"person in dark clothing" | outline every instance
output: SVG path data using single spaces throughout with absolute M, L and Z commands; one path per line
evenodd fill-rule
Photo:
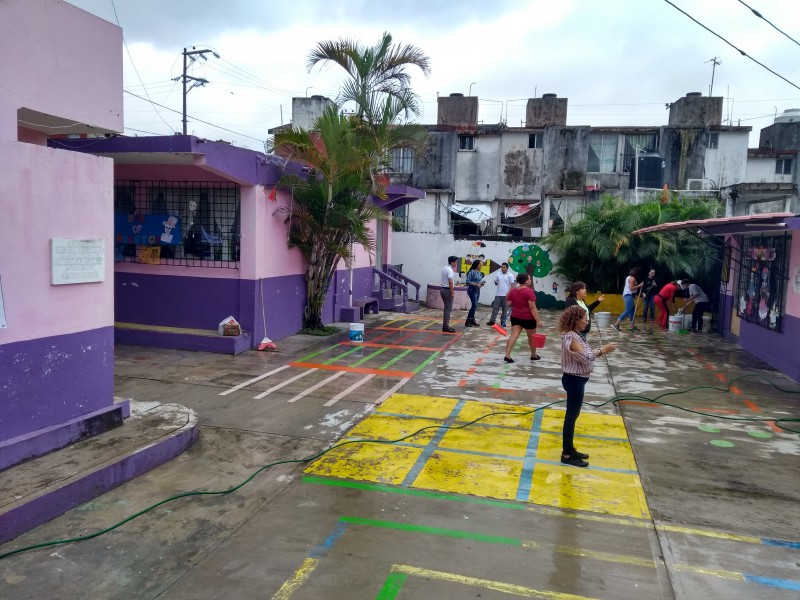
M 643 323 L 647 323 L 649 313 L 650 321 L 655 323 L 655 297 L 659 290 L 659 285 L 656 279 L 656 273 L 655 269 L 650 269 L 647 277 L 644 281 L 640 293 L 643 303 L 643 314 L 642 312 Z
M 579 306 L 586 311 L 588 319 L 586 327 L 580 334 L 585 340 L 591 328 L 591 317 L 594 310 L 604 299 L 603 295 L 599 296 L 595 301 L 588 305 L 584 302 L 588 292 L 585 282 L 577 281 L 570 286 L 565 304 L 565 309 L 571 306 Z

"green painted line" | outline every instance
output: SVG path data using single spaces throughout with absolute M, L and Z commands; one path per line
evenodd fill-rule
M 363 358 L 358 361 L 350 366 L 358 366 L 374 357 L 378 356 L 384 352 L 389 349 L 384 347 L 379 349 Z
M 395 487 L 382 484 L 374 484 L 313 476 L 304 476 L 301 481 L 307 483 L 352 489 L 375 491 L 431 499 L 458 502 L 519 510 L 528 510 L 526 505 L 477 497 L 428 491 L 410 488 Z
M 331 346 L 310 354 L 301 358 L 296 362 L 306 362 L 308 359 L 313 358 L 330 350 L 340 346 L 340 344 L 336 344 Z
M 342 358 L 359 351 L 364 349 L 360 347 L 355 347 L 353 348 L 322 363 L 323 364 L 327 365 L 337 361 Z M 304 361 L 299 361 L 302 362 Z
M 406 581 L 407 575 L 403 573 L 390 573 L 381 589 L 376 597 L 376 600 L 394 600 Z
M 425 526 L 389 521 L 343 516 L 338 521 L 359 525 L 417 533 L 422 533 L 452 538 L 465 539 L 497 544 L 521 547 L 522 543 L 519 539 L 501 536 L 496 536 L 460 530 Z
M 409 349 L 403 352 L 380 367 L 379 366 L 379 370 L 384 370 L 386 369 L 413 351 Z
M 442 352 L 438 351 L 434 351 L 431 356 L 412 372 L 415 376 L 417 374 L 429 364 Z

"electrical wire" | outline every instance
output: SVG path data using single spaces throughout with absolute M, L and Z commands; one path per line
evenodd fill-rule
M 663 0 L 668 4 L 683 14 L 715 36 L 717 37 L 740 53 L 741 55 L 746 57 L 792 86 L 800 90 L 800 87 L 746 53 L 745 51 L 737 47 L 722 36 L 698 21 L 688 13 L 677 6 L 669 0 Z
M 217 496 L 230 494 L 242 488 L 262 472 L 272 467 L 287 464 L 301 464 L 313 461 L 337 448 L 357 443 L 396 444 L 404 441 L 430 429 L 448 429 L 457 430 L 467 428 L 488 418 L 504 415 L 518 417 L 536 413 L 557 404 L 565 402 L 565 400 L 558 400 L 527 411 L 495 411 L 459 425 L 429 425 L 394 440 L 363 439 L 359 438 L 337 443 L 309 457 L 276 461 L 260 467 L 240 483 L 227 489 L 206 491 L 198 490 L 173 495 L 143 509 L 108 527 L 86 535 L 48 541 L 22 547 L 0 554 L 0 560 L 19 554 L 37 549 L 89 540 L 110 532 L 135 519 L 165 504 L 179 499 L 196 496 Z M 662 393 L 654 398 L 633 394 L 616 395 L 611 399 L 598 403 L 584 402 L 588 406 L 599 408 L 611 404 L 628 401 L 648 402 L 707 417 L 742 422 L 760 422 L 769 421 L 787 432 L 800 434 L 800 429 L 792 429 L 785 423 L 800 423 L 800 418 L 739 417 L 735 416 L 711 414 L 660 401 L 664 397 L 684 394 L 697 390 L 709 390 L 729 393 L 734 383 L 743 379 L 753 377 L 762 379 L 779 391 L 790 394 L 800 394 L 800 390 L 793 390 L 782 388 L 764 376 L 756 373 L 740 375 L 729 381 L 726 389 L 710 386 L 698 386 L 676 391 Z
M 800 45 L 800 42 L 799 42 L 780 29 L 762 15 L 761 13 L 754 9 L 742 0 L 737 0 L 747 8 L 757 17 L 765 21 L 776 30 L 782 34 L 796 44 Z

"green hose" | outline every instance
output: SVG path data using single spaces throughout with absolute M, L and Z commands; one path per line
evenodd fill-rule
M 396 444 L 417 435 L 426 430 L 443 428 L 454 429 L 463 429 L 490 417 L 505 415 L 522 416 L 528 415 L 566 401 L 558 400 L 527 411 L 501 411 L 489 413 L 461 425 L 430 425 L 395 440 L 356 439 L 339 442 L 310 457 L 277 461 L 260 467 L 239 484 L 228 489 L 215 491 L 190 491 L 171 496 L 145 508 L 108 527 L 86 535 L 44 542 L 23 547 L 0 554 L 0 560 L 25 552 L 46 547 L 84 541 L 101 536 L 163 505 L 178 499 L 194 496 L 226 495 L 235 492 L 247 484 L 263 471 L 278 465 L 310 462 L 337 448 L 356 443 Z M 800 433 L 800 430 L 788 427 L 785 423 L 800 423 L 800 418 L 743 417 L 729 416 L 705 413 L 660 401 L 663 397 L 683 394 L 698 390 L 710 390 L 729 393 L 733 384 L 741 379 L 753 377 L 762 379 L 779 391 L 790 394 L 798 394 L 800 390 L 791 390 L 782 388 L 760 374 L 745 374 L 731 380 L 725 388 L 709 386 L 697 386 L 680 391 L 666 392 L 653 398 L 636 395 L 619 395 L 600 403 L 585 403 L 597 409 L 610 403 L 618 404 L 620 401 L 633 400 L 660 405 L 707 417 L 744 422 L 759 422 L 770 421 L 787 432 Z

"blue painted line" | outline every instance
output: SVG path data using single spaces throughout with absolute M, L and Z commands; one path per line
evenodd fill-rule
M 756 583 L 762 585 L 783 589 L 800 591 L 800 581 L 773 578 L 751 575 L 742 573 L 744 580 L 749 583 Z
M 588 439 L 593 439 L 597 440 L 606 441 L 620 442 L 628 444 L 631 442 L 626 438 L 621 438 L 607 437 L 588 435 L 575 433 L 575 438 Z M 563 432 L 559 431 L 543 431 L 540 433 L 547 435 L 554 435 L 561 436 Z
M 786 541 L 767 538 L 762 538 L 762 544 L 767 545 L 786 548 L 793 549 L 800 549 L 800 542 L 792 542 Z
M 331 549 L 338 539 L 342 537 L 346 531 L 347 527 L 347 523 L 342 522 L 338 522 L 333 532 L 320 544 L 315 547 L 308 555 L 311 558 L 320 559 L 324 558 L 328 551 Z
M 507 455 L 482 452 L 464 449 L 444 447 L 440 445 L 437 449 L 438 451 L 451 453 L 476 456 L 501 460 L 518 461 L 523 461 L 525 457 L 519 457 Z M 396 443 L 392 443 L 392 446 L 399 446 L 413 448 L 425 448 L 425 445 L 405 442 L 400 442 Z
M 411 486 L 419 475 L 427 462 L 437 449 L 440 442 L 449 429 L 446 427 L 440 427 L 439 429 L 431 439 L 400 485 Z M 443 424 L 450 425 L 453 423 L 460 412 L 466 404 L 466 400 L 459 400 L 456 404 Z
M 596 467 L 591 465 L 585 468 L 589 470 L 594 470 L 602 472 L 612 472 L 616 473 L 638 475 L 638 471 L 636 470 L 621 469 L 605 467 Z M 554 461 L 543 459 L 538 459 L 537 462 L 545 464 L 561 466 L 566 466 L 559 461 Z
M 537 451 L 541 429 L 543 415 L 543 411 L 539 410 L 534 413 L 534 417 L 523 463 L 523 468 L 520 477 L 516 494 L 516 500 L 521 501 L 527 501 L 531 493 L 533 473 L 536 463 Z

